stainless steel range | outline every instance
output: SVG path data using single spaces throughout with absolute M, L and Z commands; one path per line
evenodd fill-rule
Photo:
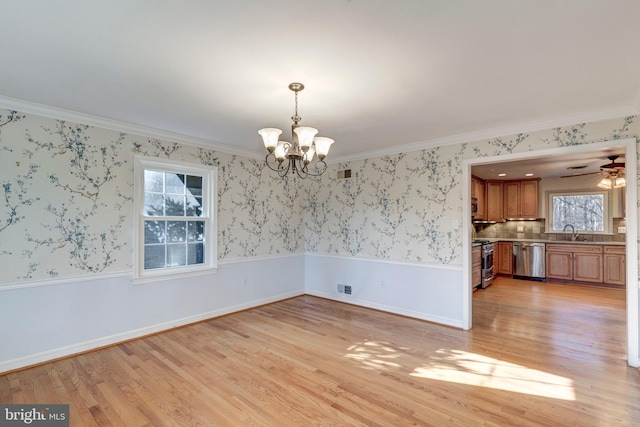
M 482 279 L 480 287 L 484 289 L 491 285 L 494 278 L 494 256 L 495 244 L 489 241 L 477 240 L 476 239 L 475 243 L 481 243 L 482 252 Z

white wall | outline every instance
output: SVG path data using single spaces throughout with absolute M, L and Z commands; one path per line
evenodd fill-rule
M 134 285 L 129 274 L 81 280 L 62 280 L 55 282 L 34 283 L 30 286 L 3 290 L 0 296 L 0 312 L 3 320 L 0 324 L 0 372 L 7 371 L 194 322 L 303 294 L 304 254 L 223 263 L 216 274 Z
M 462 267 L 452 267 L 359 259 L 336 256 L 326 256 L 309 254 L 306 259 L 305 278 L 305 290 L 308 294 L 426 320 L 456 327 L 462 327 L 462 295 L 466 288 L 462 284 Z M 352 285 L 352 294 L 348 295 L 337 292 L 337 284 Z

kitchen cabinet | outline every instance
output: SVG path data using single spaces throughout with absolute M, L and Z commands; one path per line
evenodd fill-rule
M 604 278 L 603 269 L 603 248 L 599 245 L 583 245 L 561 244 L 546 244 L 546 275 L 547 279 L 569 280 L 576 281 L 598 283 L 603 283 Z
M 504 200 L 503 203 L 504 218 L 511 218 L 534 219 L 538 217 L 538 183 L 539 179 L 534 179 L 530 180 L 510 181 L 505 181 L 503 185 Z
M 626 263 L 625 259 L 626 255 L 625 246 L 604 246 L 603 264 L 604 276 L 604 284 L 624 286 L 626 285 Z
M 548 279 L 573 280 L 572 255 L 570 252 L 552 252 L 548 249 L 550 245 L 547 245 L 546 256 L 546 278 Z
M 503 181 L 486 181 L 486 197 L 485 201 L 486 205 L 486 221 L 504 221 L 503 208 Z
M 472 289 L 480 285 L 481 285 L 482 269 L 482 257 L 481 250 L 482 252 L 481 246 L 472 246 Z
M 485 190 L 485 181 L 472 175 L 471 188 L 471 196 L 476 199 L 477 205 L 477 212 L 473 216 L 473 220 L 484 220 L 486 215 Z
M 603 257 L 602 253 L 587 253 L 577 252 L 573 254 L 574 281 L 581 281 L 599 283 L 603 283 L 604 278 L 603 271 Z
M 513 275 L 513 244 L 510 242 L 498 242 L 496 245 L 496 252 L 497 256 L 494 256 L 494 263 L 496 270 L 496 274 Z

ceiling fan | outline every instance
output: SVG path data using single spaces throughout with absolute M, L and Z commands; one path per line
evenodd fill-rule
M 607 176 L 611 178 L 615 178 L 619 175 L 623 175 L 625 171 L 625 163 L 619 163 L 615 160 L 620 156 L 616 155 L 606 157 L 612 162 L 607 164 L 600 166 L 600 170 L 595 172 L 591 172 L 578 174 L 566 175 L 560 177 L 565 178 L 582 176 L 600 174 Z

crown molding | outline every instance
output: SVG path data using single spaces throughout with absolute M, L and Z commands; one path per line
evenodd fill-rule
M 633 104 L 629 107 L 533 122 L 524 123 L 508 126 L 420 141 L 412 143 L 336 157 L 327 160 L 328 164 L 354 161 L 422 150 L 439 146 L 445 146 L 517 134 L 537 131 L 576 124 L 636 115 L 640 114 L 640 90 Z M 240 149 L 233 146 L 206 139 L 147 127 L 135 124 L 91 115 L 21 100 L 0 95 L 0 108 L 4 108 L 55 119 L 71 121 L 88 125 L 150 138 L 155 138 L 170 142 L 178 143 L 259 160 L 265 158 L 260 152 Z
M 164 141 L 188 145 L 201 148 L 223 152 L 229 154 L 258 159 L 264 158 L 258 152 L 243 150 L 236 147 L 214 141 L 173 132 L 165 131 L 139 125 L 78 112 L 25 101 L 0 95 L 0 108 L 8 109 L 55 119 L 75 122 L 96 127 L 132 134 L 149 138 L 159 139 Z
M 640 114 L 640 93 L 634 106 L 585 114 L 525 123 L 461 134 L 427 140 L 375 150 L 332 158 L 329 163 L 333 164 L 343 162 L 362 160 L 384 156 L 410 152 L 441 146 L 445 146 L 476 141 L 504 136 L 531 132 L 584 123 L 630 116 Z

